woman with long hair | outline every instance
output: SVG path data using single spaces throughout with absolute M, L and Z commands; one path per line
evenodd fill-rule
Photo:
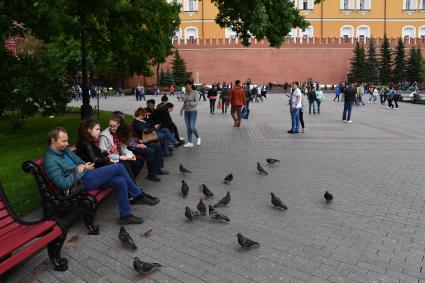
M 188 148 L 193 147 L 192 138 L 194 134 L 197 139 L 197 146 L 201 145 L 201 139 L 198 132 L 196 128 L 197 112 L 197 106 L 199 103 L 199 95 L 192 81 L 186 81 L 185 86 L 186 91 L 186 95 L 183 99 L 183 106 L 180 112 L 181 116 L 184 112 L 185 123 L 187 128 L 188 142 L 182 146 Z

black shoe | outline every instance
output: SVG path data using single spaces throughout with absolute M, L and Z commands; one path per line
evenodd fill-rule
M 287 133 L 291 134 L 295 134 L 294 133 L 292 130 L 288 130 Z
M 143 196 L 135 198 L 130 201 L 131 204 L 145 204 L 151 206 L 153 206 L 159 203 L 160 201 L 160 199 L 156 197 L 153 197 L 147 194 L 143 194 Z
M 154 182 L 160 182 L 161 180 L 157 177 L 155 175 L 151 176 L 149 175 L 148 174 L 147 179 Z
M 174 145 L 176 148 L 181 146 L 185 144 L 186 143 L 182 140 L 181 140 L 175 144 Z
M 140 224 L 144 223 L 144 219 L 139 217 L 133 216 L 135 215 L 130 214 L 130 215 L 124 218 L 120 218 L 119 220 L 119 224 L 121 225 L 134 224 Z
M 170 173 L 168 171 L 161 169 L 160 168 L 157 174 L 163 175 L 167 175 Z

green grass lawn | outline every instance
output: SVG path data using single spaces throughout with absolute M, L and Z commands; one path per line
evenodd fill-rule
M 62 116 L 57 116 L 51 119 L 39 116 L 32 117 L 24 124 L 22 129 L 17 130 L 15 133 L 11 133 L 8 121 L 3 116 L 0 120 L 0 181 L 5 189 L 7 196 L 14 211 L 20 215 L 24 215 L 42 206 L 39 192 L 32 174 L 25 173 L 21 168 L 23 162 L 38 157 L 43 156 L 47 148 L 47 132 L 54 127 L 58 126 L 62 126 L 67 129 L 70 139 L 70 144 L 74 144 L 77 139 L 77 131 L 80 121 L 80 113 L 69 113 Z M 101 111 L 100 116 L 101 128 L 107 127 L 107 120 L 111 113 Z

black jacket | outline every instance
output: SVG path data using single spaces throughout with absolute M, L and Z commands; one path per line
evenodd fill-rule
M 355 100 L 356 94 L 357 91 L 355 87 L 350 86 L 346 88 L 345 93 L 345 101 L 349 102 L 353 102 Z
M 160 124 L 161 126 L 161 128 L 168 128 L 172 127 L 171 125 L 173 122 L 171 117 L 170 114 L 167 109 L 163 108 L 160 108 L 153 112 L 149 117 L 149 121 L 151 124 L 152 125 Z
M 98 168 L 109 164 L 109 159 L 106 152 L 102 152 L 100 148 L 96 146 L 97 145 L 93 142 L 89 140 L 85 140 L 77 143 L 77 148 L 76 153 L 83 161 L 87 162 L 91 162 L 95 164 L 95 168 Z
M 145 130 L 149 130 L 147 131 L 153 130 L 150 123 L 148 122 L 147 121 L 134 119 L 132 125 L 134 133 L 137 138 L 141 138 Z
M 308 101 L 310 102 L 314 102 L 316 99 L 316 91 L 310 90 L 308 93 Z

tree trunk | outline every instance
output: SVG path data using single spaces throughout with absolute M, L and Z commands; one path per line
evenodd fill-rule
M 158 62 L 157 61 L 156 69 L 157 83 L 157 87 L 161 86 L 160 85 L 160 77 L 159 73 L 160 67 L 161 64 Z
M 85 32 L 81 32 L 80 43 L 81 52 L 82 74 L 82 99 L 83 103 L 81 107 L 81 119 L 89 119 L 92 115 L 92 108 L 90 104 L 89 86 L 88 73 L 88 50 L 87 37 Z M 80 15 L 81 24 L 85 23 L 85 15 Z

